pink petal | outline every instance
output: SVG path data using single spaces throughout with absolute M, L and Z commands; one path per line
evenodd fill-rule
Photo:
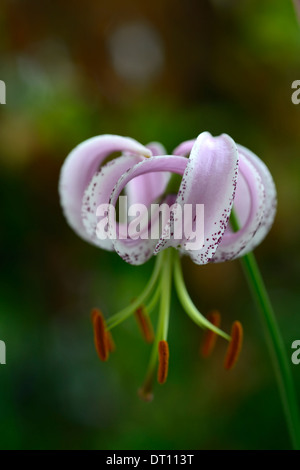
M 238 218 L 242 221 L 240 230 L 234 233 L 228 230 L 225 233 L 212 261 L 217 262 L 234 259 L 243 255 L 248 251 L 252 241 L 262 222 L 264 214 L 265 195 L 262 180 L 258 172 L 252 164 L 244 155 L 240 153 L 239 168 L 239 172 L 235 202 L 236 209 Z
M 260 158 L 248 149 L 238 144 L 238 150 L 241 156 L 242 155 L 252 164 L 259 174 L 264 188 L 264 200 L 265 202 L 263 208 L 264 211 L 261 223 L 256 233 L 247 247 L 247 251 L 243 251 L 242 255 L 254 249 L 265 237 L 271 228 L 275 218 L 277 206 L 277 197 L 275 185 L 271 174 L 268 168 Z M 241 222 L 241 225 L 243 225 L 241 218 L 241 212 L 238 212 L 239 218 Z
M 89 242 L 90 238 L 86 232 L 82 222 L 81 215 L 82 198 L 86 187 L 97 170 L 106 157 L 113 152 L 118 151 L 126 151 L 136 155 L 147 156 L 151 156 L 151 151 L 133 139 L 114 135 L 102 135 L 87 140 L 76 147 L 68 156 L 65 161 L 61 170 L 59 185 L 59 190 L 61 202 L 67 221 L 77 234 Z
M 132 179 L 146 174 L 162 172 L 171 172 L 183 175 L 188 161 L 186 158 L 175 156 L 161 156 L 147 159 L 137 164 L 121 177 L 115 187 L 111 195 L 110 204 L 115 207 L 120 194 L 125 187 Z M 133 240 L 129 238 L 123 240 L 118 238 L 112 241 L 116 251 L 124 260 L 131 264 L 138 265 L 147 261 L 153 254 L 157 239 L 151 239 L 150 232 L 148 239 L 143 239 Z M 165 201 L 168 205 L 175 201 L 173 200 L 172 196 Z M 113 214 L 110 211 L 109 216 L 110 220 L 112 221 Z M 158 222 L 156 218 L 154 224 Z
M 254 249 L 264 238 L 269 231 L 273 223 L 275 217 L 277 204 L 276 197 L 276 189 L 271 175 L 265 164 L 253 153 L 241 145 L 237 145 L 240 157 L 239 171 L 234 202 L 234 206 L 242 229 L 237 234 L 233 234 L 229 224 L 228 224 L 221 242 L 216 252 L 211 261 L 216 262 L 239 257 Z M 190 153 L 195 140 L 189 140 L 181 144 L 172 152 L 177 155 L 187 155 Z
M 184 173 L 176 201 L 179 205 L 192 204 L 193 208 L 198 204 L 204 204 L 204 243 L 202 249 L 188 250 L 187 245 L 188 239 L 183 240 L 180 250 L 191 257 L 196 264 L 206 264 L 211 260 L 217 249 L 227 226 L 235 194 L 238 171 L 238 154 L 235 142 L 227 134 L 214 138 L 207 131 L 199 135 L 192 148 L 186 169 Z M 192 141 L 188 141 L 174 150 L 184 155 L 189 151 Z M 170 241 L 160 240 L 161 246 L 157 245 L 157 249 L 170 245 Z M 195 228 L 195 220 L 192 227 Z
M 188 156 L 190 153 L 196 141 L 196 139 L 192 139 L 190 140 L 182 142 L 179 146 L 178 146 L 174 149 L 173 154 L 175 155 Z
M 164 146 L 161 143 L 157 142 L 150 142 L 150 143 L 145 146 L 151 151 L 151 152 L 153 156 L 159 156 L 166 155 L 166 150 Z
M 130 168 L 140 161 L 140 156 L 124 155 L 109 162 L 105 165 L 96 173 L 95 173 L 85 191 L 82 200 L 82 221 L 89 241 L 94 244 L 106 250 L 112 250 L 114 249 L 112 240 L 110 238 L 102 239 L 97 237 L 97 226 L 98 222 L 97 209 L 101 204 L 109 204 L 110 198 L 113 190 L 116 184 L 123 174 L 126 174 Z M 121 232 L 125 231 L 125 228 L 120 223 L 119 230 Z
M 128 197 L 128 205 L 139 203 L 143 204 L 148 207 L 151 203 L 160 197 L 164 192 L 169 181 L 170 177 L 170 173 L 164 172 L 160 172 L 156 173 L 149 173 L 135 178 L 128 183 L 126 187 L 126 194 Z M 151 151 L 153 156 L 166 155 L 166 150 L 160 143 L 154 142 L 147 145 L 147 148 Z

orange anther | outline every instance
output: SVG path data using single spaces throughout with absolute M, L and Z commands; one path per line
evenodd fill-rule
M 158 374 L 157 379 L 160 384 L 162 384 L 166 382 L 167 377 L 168 373 L 169 357 L 169 347 L 167 341 L 163 340 L 161 341 L 160 341 L 158 346 L 159 360 Z
M 149 316 L 145 313 L 144 306 L 140 306 L 135 312 L 135 317 L 139 326 L 142 335 L 146 342 L 151 343 L 153 343 L 154 339 L 154 333 L 152 324 Z
M 243 329 L 241 324 L 239 321 L 235 321 L 232 326 L 231 335 L 231 340 L 228 346 L 227 352 L 225 357 L 224 366 L 226 370 L 229 370 L 233 368 L 236 363 L 240 353 L 242 345 L 243 337 Z
M 204 357 L 208 357 L 212 352 L 215 346 L 217 338 L 218 335 L 214 332 L 208 329 L 207 329 L 204 334 L 203 340 L 201 348 L 201 355 Z M 219 312 L 217 311 L 213 311 L 208 314 L 207 318 L 210 323 L 219 328 L 221 323 L 221 316 Z
M 108 331 L 110 330 L 106 331 L 108 346 L 109 352 L 114 352 L 116 348 L 116 346 L 114 340 L 110 331 Z
M 97 309 L 92 309 L 92 320 L 94 331 L 94 339 L 96 350 L 100 359 L 103 361 L 107 360 L 109 356 L 109 344 L 104 317 L 101 311 Z

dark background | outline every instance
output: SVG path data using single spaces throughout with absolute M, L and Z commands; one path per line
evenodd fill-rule
M 201 333 L 182 311 L 173 294 L 169 339 L 171 355 L 168 383 L 155 389 L 155 400 L 150 404 L 139 401 L 136 391 L 143 381 L 150 350 L 143 342 L 133 318 L 114 330 L 117 349 L 107 364 L 100 363 L 95 353 L 89 311 L 96 304 L 109 316 L 125 305 L 143 288 L 152 270 L 153 260 L 140 267 L 129 266 L 115 254 L 99 250 L 79 239 L 66 224 L 60 207 L 57 188 L 60 169 L 65 157 L 75 145 L 92 136 L 105 133 L 127 134 L 143 143 L 155 140 L 163 142 L 169 152 L 183 140 L 193 138 L 206 129 L 215 135 L 225 132 L 258 154 L 271 169 L 278 191 L 278 213 L 272 231 L 256 252 L 276 313 L 289 357 L 292 341 L 300 338 L 299 300 L 300 107 L 291 103 L 291 83 L 299 77 L 300 53 L 300 33 L 292 2 L 280 0 L 195 1 L 155 0 L 148 2 L 112 0 L 108 1 L 10 1 L 6 0 L 0 6 L 0 77 L 7 85 L 7 105 L 0 105 L 0 166 L 1 234 L 0 339 L 6 342 L 8 364 L 0 366 L 0 447 L 5 449 L 282 449 L 290 446 L 275 380 L 260 321 L 241 271 L 238 261 L 200 267 L 184 259 L 184 273 L 191 296 L 202 313 L 216 307 L 221 311 L 225 330 L 237 319 L 244 323 L 245 343 L 238 365 L 229 373 L 222 368 L 226 345 L 221 339 L 212 358 L 204 361 L 199 355 Z M 300 366 L 291 365 L 297 389 L 300 395 Z

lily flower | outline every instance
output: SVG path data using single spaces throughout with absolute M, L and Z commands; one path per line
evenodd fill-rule
M 154 270 L 144 291 L 126 308 L 112 316 L 106 322 L 101 311 L 94 308 L 92 316 L 96 349 L 101 360 L 107 360 L 110 351 L 114 350 L 111 334 L 111 329 L 134 313 L 144 337 L 149 342 L 153 340 L 154 344 L 145 381 L 139 395 L 146 400 L 151 400 L 153 382 L 158 359 L 158 383 L 165 383 L 168 373 L 169 347 L 167 341 L 172 281 L 173 275 L 178 297 L 184 310 L 197 325 L 206 330 L 202 352 L 204 357 L 212 352 L 217 334 L 229 342 L 224 365 L 226 369 L 232 369 L 237 359 L 241 348 L 243 333 L 242 326 L 238 321 L 234 322 L 230 335 L 220 329 L 220 314 L 213 311 L 207 318 L 200 313 L 188 295 L 181 270 L 180 255 L 187 255 L 198 265 L 235 259 L 251 251 L 264 239 L 271 227 L 276 213 L 276 190 L 271 174 L 263 162 L 249 150 L 235 143 L 233 139 L 225 134 L 214 138 L 207 132 L 203 132 L 194 140 L 184 142 L 175 149 L 172 155 L 167 155 L 162 145 L 155 142 L 145 146 L 130 138 L 111 135 L 98 136 L 82 143 L 69 154 L 62 168 L 59 185 L 61 203 L 68 223 L 81 238 L 103 249 L 114 251 L 130 264 L 139 265 L 156 256 Z M 128 224 L 115 221 L 115 209 L 123 191 L 127 193 L 129 204 L 140 204 L 147 208 L 156 201 L 172 209 L 167 220 L 162 223 L 158 213 L 151 221 L 141 216 L 139 237 L 128 236 Z M 179 214 L 188 204 L 192 209 L 192 220 L 188 232 L 183 234 L 179 240 L 174 235 Z M 97 237 L 99 207 L 107 208 L 107 237 Z M 190 237 L 198 230 L 197 221 L 203 217 L 203 236 L 199 245 L 191 247 Z M 155 336 L 150 320 L 150 313 L 160 301 L 158 321 Z M 240 229 L 235 232 L 231 227 L 230 220 L 233 204 Z M 150 225 L 156 229 L 157 237 L 143 237 Z M 122 152 L 121 156 L 107 161 L 108 156 L 116 152 Z M 174 191 L 174 174 L 179 175 L 180 183 Z M 204 205 L 204 213 L 197 213 L 198 204 Z

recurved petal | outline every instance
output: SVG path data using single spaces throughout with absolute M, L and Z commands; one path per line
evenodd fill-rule
M 196 139 L 193 139 L 182 142 L 179 146 L 178 146 L 174 149 L 173 153 L 174 155 L 183 156 L 188 156 L 190 153 L 196 141 Z
M 151 151 L 151 152 L 153 156 L 161 156 L 166 155 L 166 150 L 164 146 L 159 142 L 151 142 L 145 146 Z
M 113 135 L 101 135 L 87 140 L 76 147 L 68 156 L 65 161 L 61 170 L 59 185 L 59 190 L 61 202 L 67 221 L 77 234 L 86 240 L 90 242 L 90 237 L 86 232 L 82 222 L 81 215 L 82 197 L 87 186 L 90 182 L 93 176 L 106 157 L 110 154 L 117 151 L 128 152 L 134 155 L 147 156 L 151 156 L 151 151 L 133 139 L 125 137 Z
M 159 172 L 157 173 L 149 173 L 135 178 L 126 185 L 126 194 L 128 197 L 128 203 L 129 205 L 138 203 L 143 204 L 148 207 L 152 202 L 156 200 L 163 194 L 170 179 L 170 173 L 166 172 Z M 151 151 L 153 156 L 162 156 L 166 154 L 166 151 L 163 145 L 157 142 L 154 142 L 147 144 L 147 148 Z
M 238 152 L 242 155 L 255 167 L 261 179 L 264 190 L 264 194 L 263 217 L 260 225 L 256 233 L 248 245 L 247 248 L 247 252 L 252 250 L 263 240 L 271 228 L 275 218 L 277 207 L 277 197 L 276 188 L 271 173 L 263 161 L 256 155 L 248 149 L 238 144 Z M 246 251 L 242 251 L 241 255 L 245 254 Z M 241 218 L 241 211 L 240 216 Z
M 276 190 L 273 179 L 266 165 L 253 152 L 238 144 L 237 147 L 240 157 L 239 171 L 234 202 L 234 206 L 242 229 L 237 234 L 233 234 L 229 224 L 228 224 L 221 242 L 216 252 L 211 261 L 216 262 L 235 258 L 241 256 L 254 249 L 264 238 L 269 231 L 273 223 L 275 217 L 277 204 L 276 194 Z M 172 152 L 177 155 L 189 155 L 196 140 L 189 140 L 181 144 Z
M 127 184 L 135 178 L 144 175 L 157 174 L 160 172 L 165 172 L 176 173 L 182 175 L 184 172 L 188 161 L 186 158 L 177 156 L 160 156 L 143 160 L 130 169 L 127 173 L 123 174 L 114 188 L 110 199 L 109 222 L 112 223 L 114 215 L 111 208 L 115 207 L 119 196 Z M 159 219 L 155 216 L 152 220 L 152 224 L 146 225 L 143 229 L 144 239 L 140 238 L 134 240 L 128 236 L 126 239 L 120 239 L 117 232 L 117 238 L 112 242 L 117 253 L 128 263 L 138 265 L 147 261 L 154 253 L 154 248 L 158 238 L 151 237 L 151 230 L 155 231 L 156 227 L 159 233 L 158 224 Z M 170 196 L 164 202 L 169 205 L 173 203 L 175 199 Z
M 239 167 L 239 172 L 235 202 L 237 216 L 240 221 L 241 228 L 237 232 L 233 233 L 230 228 L 227 229 L 217 250 L 212 260 L 214 262 L 220 262 L 237 258 L 249 250 L 249 247 L 263 220 L 265 199 L 264 188 L 259 174 L 250 161 L 240 154 Z
M 131 155 L 124 155 L 109 162 L 105 165 L 101 167 L 99 171 L 94 174 L 84 193 L 82 200 L 82 209 L 81 214 L 82 220 L 89 242 L 104 249 L 112 251 L 114 249 L 112 241 L 108 236 L 104 238 L 97 230 L 100 215 L 107 220 L 106 214 L 108 210 L 108 206 L 112 192 L 120 177 L 136 164 L 140 161 L 140 157 Z M 126 227 L 122 224 L 117 224 L 119 233 L 126 232 Z M 97 210 L 102 208 L 101 215 Z M 102 235 L 105 235 L 103 231 Z
M 189 236 L 184 237 L 180 250 L 191 257 L 196 264 L 206 264 L 212 259 L 221 241 L 227 226 L 234 199 L 237 181 L 239 156 L 235 142 L 226 134 L 214 138 L 208 132 L 204 132 L 198 136 L 192 148 L 178 194 L 176 202 L 183 207 L 188 203 L 195 209 L 197 204 L 204 204 L 204 226 L 199 229 L 203 231 L 202 236 L 203 246 L 199 248 L 195 239 L 195 249 L 191 249 L 191 240 Z M 187 153 L 191 142 L 177 148 L 176 152 Z M 195 216 L 191 227 L 194 234 L 197 227 Z M 201 236 L 198 228 L 197 237 Z

